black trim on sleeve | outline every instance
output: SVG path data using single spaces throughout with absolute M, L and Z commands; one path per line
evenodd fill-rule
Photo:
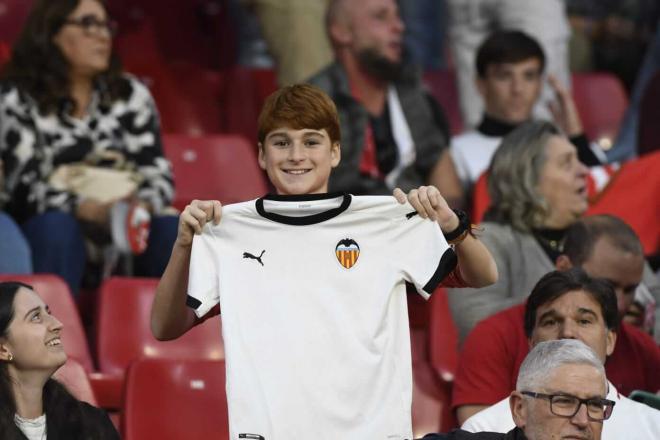
M 310 225 L 320 223 L 328 220 L 337 216 L 348 209 L 352 199 L 352 195 L 345 193 L 328 193 L 324 194 L 283 195 L 268 195 L 256 200 L 255 205 L 257 212 L 263 217 L 276 222 L 289 225 L 300 226 Z M 343 197 L 343 200 L 340 206 L 317 214 L 299 217 L 293 216 L 287 216 L 266 211 L 264 207 L 264 200 L 268 200 L 284 202 L 296 202 L 324 200 Z
M 200 307 L 202 303 L 197 299 L 193 297 L 189 296 L 187 296 L 186 299 L 186 305 L 191 308 L 195 310 L 196 310 Z
M 444 253 L 435 272 L 431 278 L 423 288 L 424 291 L 430 294 L 434 291 L 445 277 L 455 269 L 458 259 L 453 249 L 449 248 Z
M 584 133 L 574 136 L 569 139 L 572 144 L 577 148 L 578 156 L 579 160 L 586 166 L 596 166 L 601 165 L 601 162 L 591 148 L 589 140 L 586 135 Z

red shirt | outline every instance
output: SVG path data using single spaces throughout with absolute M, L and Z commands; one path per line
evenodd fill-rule
M 504 310 L 480 322 L 467 337 L 461 352 L 453 389 L 452 408 L 470 404 L 483 405 L 492 405 L 507 397 L 515 388 L 519 367 L 530 349 L 524 330 L 525 303 Z M 607 377 L 622 394 L 629 395 L 633 390 L 637 389 L 655 392 L 660 389 L 660 349 L 652 338 L 629 324 L 621 323 L 614 351 L 605 364 Z

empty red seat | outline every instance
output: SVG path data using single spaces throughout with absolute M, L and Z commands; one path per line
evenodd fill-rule
M 16 39 L 23 27 L 26 19 L 30 11 L 31 11 L 34 0 L 0 0 L 0 40 L 12 42 Z
M 94 368 L 87 340 L 77 308 L 67 285 L 62 279 L 55 275 L 46 274 L 24 275 L 10 275 L 4 274 L 0 276 L 0 281 L 19 281 L 32 286 L 49 307 L 53 315 L 64 324 L 61 336 L 67 355 L 79 362 L 87 373 L 92 372 Z
M 198 137 L 179 135 L 164 135 L 164 148 L 166 157 L 172 162 L 176 187 L 174 206 L 181 209 L 193 199 L 216 199 L 225 204 L 249 200 L 264 195 L 268 190 L 263 173 L 258 165 L 256 155 L 256 146 L 250 145 L 243 137 L 232 135 L 222 135 Z
M 132 364 L 127 377 L 122 419 L 123 439 L 128 440 L 157 439 L 161 440 L 206 439 L 224 440 L 229 438 L 227 407 L 225 389 L 225 368 L 224 361 L 167 359 L 142 359 Z
M 613 142 L 616 137 L 625 111 L 628 105 L 628 99 L 624 88 L 620 81 L 612 74 L 599 72 L 590 73 L 573 73 L 572 78 L 572 93 L 581 118 L 585 133 L 590 140 L 595 141 L 606 138 Z
M 454 71 L 448 70 L 434 70 L 425 72 L 424 77 L 424 82 L 433 96 L 440 104 L 446 116 L 449 123 L 451 134 L 456 135 L 463 131 L 464 126 L 460 109 L 459 96 Z
M 99 369 L 104 376 L 117 379 L 113 382 L 108 384 L 107 399 L 102 404 L 109 407 L 118 407 L 124 373 L 131 362 L 141 357 L 186 358 L 191 359 L 224 359 L 224 351 L 219 317 L 214 317 L 197 326 L 178 339 L 171 341 L 157 341 L 153 336 L 150 329 L 150 312 L 158 279 L 112 277 L 105 281 L 100 290 L 98 304 L 96 345 Z
M 98 404 L 87 373 L 80 363 L 78 363 L 75 359 L 69 358 L 64 366 L 60 367 L 54 375 L 54 378 L 64 385 L 71 394 L 79 400 L 84 401 L 95 406 Z
M 638 137 L 638 154 L 641 156 L 660 149 L 660 124 L 658 124 L 658 115 L 660 112 L 660 71 L 658 71 L 649 82 L 645 88 L 643 97 L 640 104 L 639 114 Z

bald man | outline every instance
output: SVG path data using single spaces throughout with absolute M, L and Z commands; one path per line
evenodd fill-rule
M 336 103 L 340 116 L 342 136 L 342 161 L 330 178 L 330 191 L 346 191 L 356 194 L 390 194 L 393 188 L 400 187 L 405 191 L 424 185 L 435 185 L 452 206 L 455 200 L 460 200 L 460 184 L 447 153 L 448 125 L 443 112 L 431 96 L 422 89 L 419 74 L 404 62 L 403 49 L 404 26 L 395 0 L 362 0 L 358 2 L 346 0 L 331 0 L 326 23 L 336 61 L 308 80 L 325 90 Z

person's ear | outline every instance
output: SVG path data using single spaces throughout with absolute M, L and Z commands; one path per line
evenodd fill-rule
M 565 271 L 570 269 L 574 266 L 573 265 L 570 259 L 567 255 L 563 254 L 556 258 L 555 265 L 556 270 L 561 271 Z
M 519 429 L 524 429 L 526 425 L 528 416 L 527 413 L 528 409 L 523 396 L 520 392 L 514 391 L 509 395 L 509 400 L 510 410 L 515 424 Z
M 352 40 L 352 34 L 347 23 L 338 21 L 330 24 L 329 27 L 329 34 L 333 42 L 339 46 L 345 46 L 349 44 Z
M 476 87 L 476 88 L 480 95 L 483 100 L 485 100 L 486 90 L 486 86 L 485 81 L 481 76 L 477 75 L 474 80 Z
M 10 362 L 14 359 L 9 348 L 5 343 L 0 343 L 0 361 Z
M 259 165 L 262 170 L 266 170 L 266 164 L 265 153 L 263 144 L 260 141 L 258 144 L 258 161 Z
M 341 147 L 340 143 L 337 141 L 332 144 L 331 149 L 331 167 L 334 168 L 340 163 L 341 157 Z
M 608 357 L 612 354 L 616 344 L 617 336 L 617 332 L 612 329 L 608 329 L 607 334 L 606 353 Z

